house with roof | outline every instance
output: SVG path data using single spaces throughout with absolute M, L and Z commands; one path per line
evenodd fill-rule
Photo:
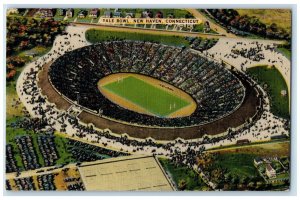
M 78 18 L 85 18 L 87 16 L 88 12 L 89 11 L 84 10 L 80 10 L 78 13 Z
M 146 10 L 142 12 L 142 17 L 145 18 L 153 18 L 153 12 L 149 10 Z
M 155 16 L 155 18 L 163 18 L 163 13 L 160 11 L 158 11 Z
M 175 17 L 173 13 L 168 13 L 167 16 L 167 18 L 175 18 Z
M 39 9 L 35 15 L 40 17 L 43 18 L 50 18 L 54 16 L 54 14 L 55 14 L 53 9 Z
M 126 15 L 126 18 L 134 18 L 135 17 L 135 13 L 133 11 L 129 11 L 131 12 L 128 12 L 124 15 Z
M 118 11 L 116 12 L 114 12 L 113 15 L 114 18 L 120 18 L 122 15 L 122 13 Z
M 74 9 L 68 9 L 66 12 L 66 17 L 71 18 L 74 16 Z
M 263 160 L 260 158 L 254 158 L 254 165 L 257 166 L 263 163 Z
M 65 16 L 66 14 L 66 9 L 61 8 L 59 9 L 58 10 L 58 15 L 61 16 Z
M 276 170 L 269 164 L 267 164 L 266 167 L 266 174 L 271 180 L 271 178 L 275 178 L 276 176 Z
M 18 14 L 19 13 L 18 9 L 14 8 L 8 8 L 6 12 L 8 14 L 6 15 L 14 14 Z
M 99 13 L 99 9 L 95 8 L 93 9 L 91 9 L 89 15 L 90 18 L 97 18 L 98 17 L 100 12 Z
M 104 17 L 107 18 L 112 18 L 112 16 L 113 16 L 111 11 L 110 10 L 106 10 L 104 13 Z

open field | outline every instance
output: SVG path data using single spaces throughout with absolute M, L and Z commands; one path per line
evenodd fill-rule
M 254 176 L 259 177 L 259 175 L 256 169 L 253 164 L 253 159 L 258 156 L 256 155 L 244 153 L 224 153 L 218 155 L 218 159 L 214 160 L 214 165 L 218 165 L 229 170 L 229 171 L 232 176 L 237 175 L 241 177 L 252 177 Z
M 267 91 L 271 98 L 271 111 L 276 115 L 281 117 L 288 118 L 290 114 L 289 111 L 289 94 L 284 95 L 286 96 L 281 95 L 281 91 L 284 90 L 288 93 L 287 85 L 284 79 L 280 73 L 275 67 L 261 66 L 257 66 L 252 68 L 247 69 L 247 72 L 256 79 L 260 85 L 267 85 Z
M 273 23 L 277 24 L 278 27 L 285 29 L 289 32 L 291 32 L 291 10 L 285 9 L 237 9 L 238 13 L 243 16 L 243 15 L 247 15 L 251 17 L 255 17 L 259 19 L 259 20 L 267 25 L 271 25 Z
M 184 116 L 189 115 L 195 110 L 196 106 L 193 99 L 189 95 L 178 89 L 158 80 L 148 77 L 135 74 L 122 73 L 120 74 L 115 74 L 112 76 L 107 77 L 99 82 L 99 88 L 102 93 L 104 92 L 105 96 L 123 107 L 136 111 L 148 114 L 150 114 L 162 117 L 167 117 L 176 112 L 183 109 L 185 110 L 183 112 L 179 112 L 179 116 Z M 171 117 L 179 117 L 176 114 Z M 188 106 L 193 103 L 195 105 Z M 185 107 L 189 107 L 186 110 Z M 105 92 L 102 90 L 106 90 Z
M 143 41 L 158 42 L 164 44 L 178 46 L 187 46 L 189 45 L 188 41 L 184 39 L 185 38 L 181 36 L 165 35 L 159 35 L 143 33 L 131 32 L 127 32 L 115 31 L 103 30 L 91 29 L 86 31 L 86 38 L 89 42 L 94 43 L 105 41 L 113 39 L 122 39 L 139 41 Z
M 81 164 L 78 168 L 82 179 L 84 184 L 87 191 L 94 191 L 98 190 L 105 191 L 172 191 L 173 188 L 167 177 L 156 159 L 152 156 L 138 156 L 134 155 L 136 156 L 131 156 L 119 158 L 108 159 L 101 161 L 88 162 Z
M 199 157 L 198 161 L 199 165 L 203 166 L 205 171 L 209 171 L 214 179 L 213 181 L 218 182 L 224 185 L 225 190 L 230 190 L 234 189 L 239 188 L 254 190 L 269 190 L 270 185 L 266 184 L 262 177 L 257 169 L 254 164 L 254 159 L 257 158 L 263 159 L 264 158 L 271 158 L 278 157 L 276 158 L 289 157 L 290 155 L 290 145 L 289 141 L 278 141 L 274 142 L 262 143 L 242 146 L 232 147 L 220 149 L 210 150 L 206 151 L 205 157 Z M 281 182 L 272 184 L 272 189 L 280 190 L 284 190 L 287 186 L 286 184 Z M 218 171 L 219 176 L 215 177 L 214 174 L 217 174 Z

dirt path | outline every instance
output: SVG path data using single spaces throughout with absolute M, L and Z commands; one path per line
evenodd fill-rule
M 284 140 L 285 141 L 280 141 L 274 142 L 274 141 L 263 143 L 252 144 L 240 146 L 235 146 L 218 149 L 207 150 L 206 152 L 210 152 L 211 153 L 215 152 L 224 153 L 248 153 L 252 152 L 263 156 L 270 155 L 284 156 L 289 154 L 290 145 L 290 141 Z
M 227 37 L 237 38 L 239 37 L 231 33 L 229 33 L 221 26 L 217 24 L 207 17 L 200 12 L 196 9 L 185 9 L 188 11 L 192 14 L 193 14 L 194 17 L 202 20 L 203 22 L 208 21 L 209 21 L 209 22 L 211 29 L 217 32 L 222 35 L 225 35 Z
M 137 28 L 113 26 L 96 24 L 81 23 L 75 22 L 77 23 L 72 23 L 73 25 L 78 26 L 98 29 L 111 31 L 128 32 L 141 33 L 159 35 L 164 35 L 179 36 L 186 37 L 184 36 L 195 37 L 199 37 L 211 39 L 212 38 L 219 38 L 226 37 L 218 34 L 210 34 L 191 32 L 169 31 L 166 30 L 150 29 Z

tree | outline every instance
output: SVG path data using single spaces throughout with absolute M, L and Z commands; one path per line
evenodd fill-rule
M 178 185 L 178 189 L 181 190 L 185 190 L 187 185 L 186 180 L 182 179 L 180 181 L 179 179 Z

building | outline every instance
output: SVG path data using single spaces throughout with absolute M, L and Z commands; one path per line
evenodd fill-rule
M 113 16 L 111 11 L 108 10 L 104 12 L 104 17 L 107 18 L 112 18 L 112 16 Z
M 74 9 L 68 9 L 66 12 L 66 17 L 71 18 L 74 16 Z
M 267 164 L 266 167 L 266 174 L 271 180 L 271 178 L 275 178 L 276 176 L 276 172 L 274 168 L 273 170 L 273 167 L 269 164 Z
M 263 160 L 260 158 L 255 158 L 254 161 L 254 165 L 257 166 L 263 163 Z
M 204 32 L 209 32 L 211 30 L 210 26 L 209 21 L 205 21 L 204 26 Z
M 175 18 L 174 14 L 173 13 L 169 13 L 167 16 L 167 18 Z
M 281 96 L 286 96 L 287 95 L 287 91 L 285 90 L 281 90 Z
M 78 18 L 85 18 L 87 16 L 88 12 L 85 10 L 80 10 L 78 13 Z
M 247 139 L 240 139 L 242 140 L 237 140 L 236 144 L 241 145 L 248 144 L 251 142 Z
M 116 12 L 114 12 L 113 17 L 118 18 L 122 17 L 122 13 L 118 11 Z
M 131 11 L 132 12 L 127 12 L 126 15 L 127 18 L 134 18 L 135 17 L 135 13 Z
M 40 9 L 36 12 L 35 16 L 43 18 L 50 18 L 54 17 L 54 13 L 53 9 Z
M 66 9 L 58 9 L 58 15 L 61 16 L 65 16 L 66 14 Z
M 6 15 L 14 14 L 18 14 L 19 13 L 18 9 L 14 8 L 8 8 L 6 12 L 8 14 Z
M 82 180 L 87 191 L 173 191 L 174 188 L 166 173 L 164 171 L 156 157 L 150 156 L 135 156 L 128 156 L 106 159 L 98 161 L 83 163 L 78 167 Z
M 155 16 L 155 18 L 163 18 L 163 13 L 160 11 L 158 11 Z
M 95 8 L 93 9 L 91 9 L 89 15 L 90 18 L 98 18 L 99 14 L 99 9 Z
M 153 18 L 153 12 L 149 10 L 146 10 L 142 12 L 142 17 L 145 18 Z
M 287 139 L 288 138 L 287 135 L 283 134 L 281 135 L 274 135 L 270 137 L 272 139 L 270 140 L 274 140 Z

